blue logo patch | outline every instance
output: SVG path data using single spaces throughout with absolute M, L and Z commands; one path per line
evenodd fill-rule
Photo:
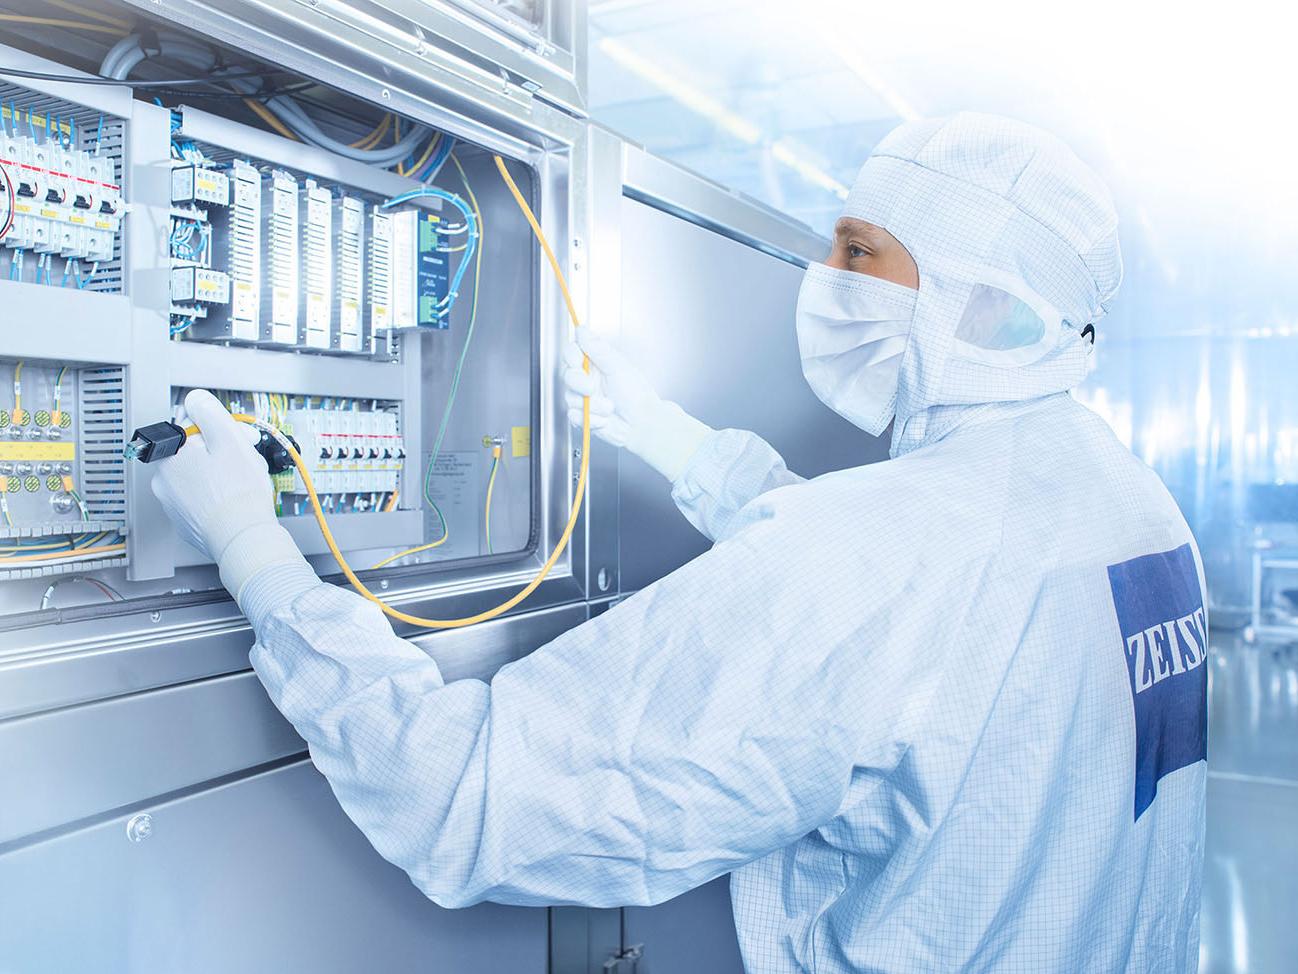
M 1134 815 L 1137 820 L 1156 795 L 1158 781 L 1165 775 L 1206 758 L 1207 627 L 1202 595 L 1191 547 L 1187 544 L 1173 550 L 1139 557 L 1107 568 L 1123 642 L 1134 707 L 1136 734 L 1135 794 Z

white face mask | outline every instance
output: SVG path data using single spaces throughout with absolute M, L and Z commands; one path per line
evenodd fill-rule
M 898 284 L 814 262 L 807 269 L 800 290 L 796 315 L 797 334 L 804 375 L 821 402 L 869 434 L 879 436 L 894 416 L 901 361 L 911 327 L 918 292 Z

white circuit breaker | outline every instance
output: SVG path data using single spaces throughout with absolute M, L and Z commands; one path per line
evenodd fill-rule
M 114 180 L 111 159 L 61 144 L 57 135 L 43 140 L 6 133 L 0 140 L 0 165 L 14 192 L 13 222 L 3 239 L 4 248 L 96 262 L 111 260 L 124 209 L 120 186 Z
M 397 413 L 393 410 L 355 410 L 310 408 L 289 410 L 286 424 L 300 447 L 300 453 L 309 466 L 314 484 L 319 494 L 363 493 L 387 493 L 398 489 L 399 476 L 406 456 L 405 444 L 400 432 Z M 306 493 L 300 476 L 296 476 L 293 493 Z

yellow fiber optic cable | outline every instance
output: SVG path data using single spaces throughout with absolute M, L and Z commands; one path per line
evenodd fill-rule
M 391 124 L 393 116 L 388 112 L 372 131 L 358 140 L 349 144 L 351 148 L 366 149 L 371 148 L 379 142 Z
M 415 554 L 438 547 L 445 543 L 449 536 L 449 525 L 442 537 L 433 542 L 400 552 L 384 559 L 372 566 L 370 570 L 381 568 L 391 563 L 410 555 Z
M 569 543 L 585 498 L 589 468 L 590 438 L 590 405 L 588 397 L 583 397 L 582 443 L 578 478 L 568 519 L 552 552 L 529 583 L 508 599 L 492 608 L 468 617 L 441 620 L 421 617 L 406 613 L 386 604 L 365 586 L 343 556 L 328 524 L 308 467 L 299 453 L 279 431 L 245 414 L 234 414 L 234 419 L 258 426 L 273 436 L 290 457 L 301 477 L 319 527 L 330 552 L 344 575 L 356 590 L 390 617 L 420 628 L 461 628 L 498 617 L 518 605 L 538 588 L 553 568 Z M 527 220 L 553 272 L 574 327 L 581 326 L 566 279 L 538 221 L 510 175 L 503 159 L 497 155 L 494 159 L 496 166 L 521 212 Z M 186 428 L 187 436 L 199 433 L 198 428 L 192 425 Z M 583 355 L 583 369 L 589 373 L 589 358 Z
M 244 103 L 276 132 L 282 136 L 294 141 L 302 141 L 261 103 L 251 98 L 244 98 Z
M 0 565 L 55 560 L 82 560 L 89 556 L 98 556 L 123 551 L 127 548 L 125 542 L 111 545 L 94 548 L 83 548 L 57 552 L 50 552 L 36 555 L 9 557 L 0 557 Z
M 425 151 L 421 158 L 412 166 L 408 170 L 398 164 L 398 174 L 405 176 L 415 175 L 425 165 L 440 143 L 442 137 L 441 133 L 436 133 L 430 139 Z

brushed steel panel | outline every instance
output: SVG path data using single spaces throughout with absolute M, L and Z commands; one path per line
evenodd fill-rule
M 167 971 L 207 974 L 249 970 L 349 974 L 360 971 L 472 971 L 476 974 L 543 974 L 547 961 L 547 910 L 485 905 L 458 911 L 443 910 L 425 898 L 400 870 L 381 859 L 337 805 L 324 778 L 304 761 L 152 806 L 140 807 L 49 840 L 0 855 L 0 967 L 8 974 L 91 970 L 101 974 L 150 974 Z M 126 822 L 139 812 L 151 815 L 152 834 L 139 843 L 127 839 Z
M 624 945 L 645 944 L 644 954 L 637 967 L 637 974 L 743 974 L 744 970 L 734 926 L 728 875 L 653 907 L 631 907 L 624 909 Z

